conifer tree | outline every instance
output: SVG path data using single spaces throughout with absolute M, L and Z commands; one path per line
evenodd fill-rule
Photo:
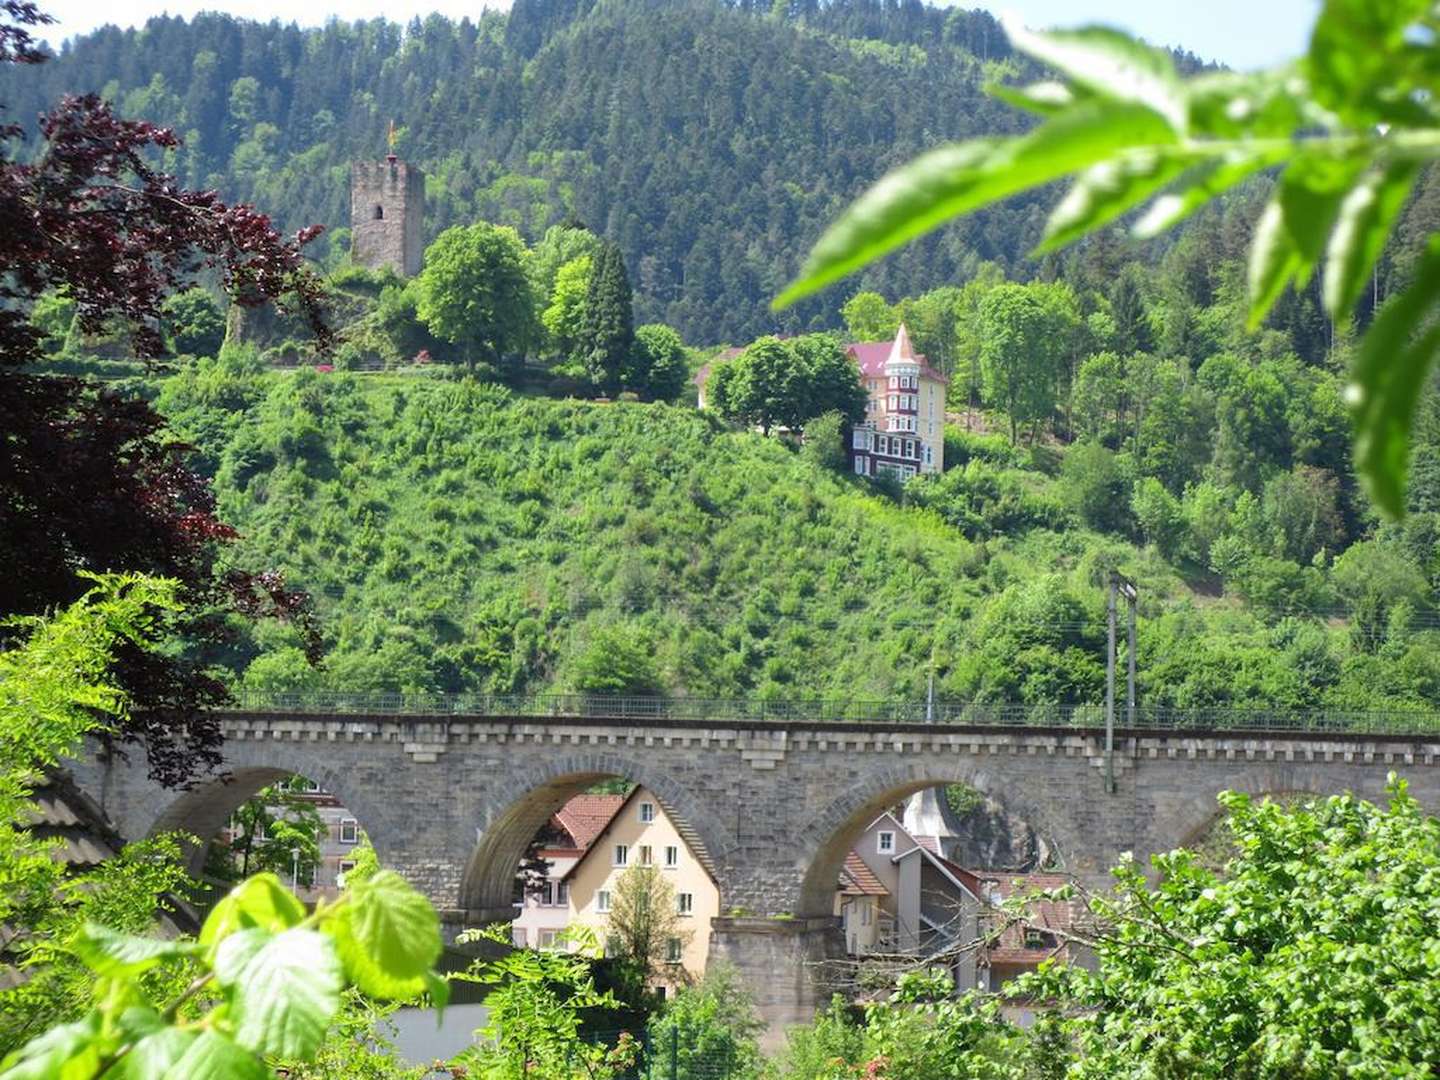
M 630 355 L 634 339 L 631 287 L 619 246 L 607 241 L 595 257 L 578 341 L 577 356 L 584 364 L 593 382 L 604 390 L 612 392 L 619 388 L 621 371 Z

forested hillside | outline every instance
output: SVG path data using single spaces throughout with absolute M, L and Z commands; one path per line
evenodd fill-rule
M 337 256 L 348 248 L 348 162 L 383 155 L 389 121 L 400 126 L 398 152 L 430 173 L 427 234 L 478 218 L 513 225 L 533 244 L 548 225 L 573 216 L 620 245 L 635 280 L 638 322 L 667 321 L 694 342 L 744 341 L 765 330 L 833 324 L 837 301 L 828 296 L 776 320 L 765 308 L 827 222 L 882 172 L 942 140 L 1019 130 L 1022 116 L 983 92 L 984 83 L 1028 73 L 987 13 L 867 0 L 807 0 L 776 14 L 771 5 L 713 0 L 518 0 L 511 13 L 455 23 L 437 16 L 405 26 L 377 21 L 306 30 L 215 15 L 154 19 L 141 31 L 106 30 L 77 40 L 50 64 L 0 71 L 0 97 L 9 115 L 27 123 L 66 92 L 101 91 L 130 114 L 174 127 L 186 140 L 173 165 L 185 183 L 257 203 L 292 228 L 317 222 L 331 227 L 315 250 Z M 986 258 L 1017 272 L 1042 222 L 1037 203 L 1020 202 L 917 245 L 868 274 L 862 283 L 897 296 L 966 277 Z
M 242 530 L 242 558 L 287 567 L 292 583 L 315 591 L 331 652 L 324 670 L 310 670 L 285 629 L 271 626 L 225 660 L 249 687 L 509 691 L 584 690 L 843 698 L 921 696 L 933 664 L 940 694 L 986 701 L 1099 702 L 1103 693 L 1103 577 L 1114 566 L 1139 579 L 1143 595 L 1139 661 L 1145 699 L 1156 704 L 1423 709 L 1440 691 L 1440 641 L 1423 561 L 1430 515 L 1418 516 L 1418 532 L 1386 532 L 1328 568 L 1306 568 L 1298 603 L 1279 559 L 1267 556 L 1224 590 L 1176 546 L 1175 563 L 1122 537 L 1132 527 L 1122 483 L 1057 470 L 1054 453 L 1011 448 L 1003 437 L 951 434 L 949 452 L 958 465 L 940 479 L 910 483 L 907 508 L 863 481 L 834 474 L 776 440 L 732 431 L 712 416 L 677 406 L 522 399 L 503 389 L 436 378 L 256 372 L 235 359 L 201 362 L 164 383 L 157 406 L 199 445 L 215 477 L 223 515 Z M 1117 516 L 1109 520 L 1073 493 L 1116 490 Z M 1223 500 L 1212 493 L 1198 532 L 1224 527 Z M 1273 511 L 1254 503 L 1249 527 L 1262 541 Z

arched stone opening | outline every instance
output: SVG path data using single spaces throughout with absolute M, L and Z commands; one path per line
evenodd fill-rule
M 516 876 L 525 853 L 547 822 L 574 796 L 586 792 L 603 781 L 621 780 L 652 793 L 706 872 L 718 881 L 714 858 L 721 849 L 711 826 L 717 819 L 685 787 L 669 775 L 637 759 L 588 755 L 557 760 L 546 767 L 512 774 L 489 801 L 461 881 L 460 900 L 468 921 L 495 921 L 512 918 Z
M 297 853 L 288 878 L 282 865 L 271 866 L 261 862 L 235 867 L 237 876 L 270 868 L 297 889 L 302 898 L 311 901 L 338 893 L 344 874 L 354 863 L 353 854 L 362 841 L 363 827 L 358 812 L 341 800 L 334 777 L 326 770 L 299 772 L 270 765 L 237 766 L 221 776 L 196 784 L 176 797 L 159 813 L 150 829 L 150 835 L 176 831 L 190 838 L 184 848 L 187 872 L 196 879 L 206 879 L 207 859 L 239 810 L 257 794 L 272 786 L 294 781 L 293 787 L 284 794 L 283 802 L 297 808 L 304 817 L 305 832 L 315 828 L 313 853 L 307 852 L 303 870 Z M 291 816 L 277 804 L 275 818 Z M 218 875 L 211 885 L 223 888 L 224 875 Z
M 372 216 L 372 220 L 383 220 L 385 216 L 383 205 L 377 204 L 373 207 Z
M 927 789 L 962 783 L 1001 807 L 1008 814 L 1026 823 L 1047 840 L 1057 870 L 1067 870 L 1065 854 L 1070 847 L 1062 823 L 1050 820 L 1034 803 L 1014 793 L 986 770 L 958 763 L 950 766 L 926 765 L 892 771 L 853 786 L 811 819 L 799 836 L 796 868 L 801 878 L 795 914 L 802 918 L 833 917 L 837 881 L 847 857 L 869 826 L 886 810 Z

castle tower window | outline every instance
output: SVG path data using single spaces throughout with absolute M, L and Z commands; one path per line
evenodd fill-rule
M 373 213 L 373 220 L 384 220 L 384 210 L 383 206 L 378 204 L 374 206 Z

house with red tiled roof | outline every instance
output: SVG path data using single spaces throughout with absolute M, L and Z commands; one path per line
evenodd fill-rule
M 978 959 L 983 972 L 984 985 L 992 991 L 999 991 L 1018 975 L 1035 970 L 1048 958 L 1068 962 L 1076 959 L 1074 948 L 1067 936 L 1075 923 L 1075 905 L 1071 900 L 1036 899 L 1025 904 L 1025 917 L 1017 921 L 1006 921 L 996 940 L 988 942 Z M 1034 893 L 1056 890 L 1070 883 L 1071 879 L 1062 874 L 1035 872 L 1023 874 L 1001 874 L 987 877 L 982 881 L 986 896 L 995 905 Z
M 857 365 L 860 381 L 868 396 L 865 418 L 852 429 L 849 451 L 852 468 L 857 475 L 890 475 L 903 481 L 920 473 L 943 472 L 943 433 L 946 378 L 915 351 L 906 328 L 902 322 L 892 342 L 865 342 L 846 345 L 846 350 Z
M 857 475 L 891 475 L 902 481 L 920 473 L 943 472 L 943 434 L 945 393 L 948 380 L 915 350 L 903 322 L 892 341 L 858 342 L 843 346 L 856 366 L 858 378 L 867 395 L 866 414 L 852 429 L 848 451 L 851 466 Z M 691 380 L 697 391 L 699 409 L 708 408 L 707 383 L 717 368 L 744 353 L 742 348 L 728 348 L 700 368 Z
M 841 917 L 848 950 L 852 955 L 931 956 L 947 954 L 957 988 L 964 990 L 981 986 L 974 950 L 963 948 L 979 940 L 984 891 L 979 877 L 937 854 L 911 834 L 893 813 L 885 812 L 870 823 L 855 844 L 837 883 L 836 914 Z M 876 922 L 873 933 L 862 923 L 847 917 L 847 908 L 862 921 L 867 907 L 856 901 L 857 894 L 873 896 Z M 860 893 L 860 882 L 872 880 L 881 889 Z M 869 874 L 861 879 L 860 867 Z
M 619 794 L 582 794 L 573 797 L 552 815 L 540 835 L 541 843 L 533 855 L 547 865 L 543 882 L 529 881 L 524 889 L 512 927 L 512 939 L 517 947 L 549 947 L 569 922 L 570 914 L 567 875 L 611 821 L 626 800 Z

